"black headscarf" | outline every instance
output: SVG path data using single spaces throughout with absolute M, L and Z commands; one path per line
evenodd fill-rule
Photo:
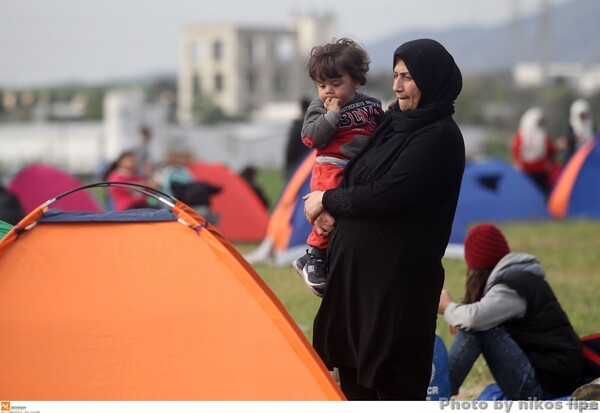
M 397 102 L 393 109 L 394 124 L 400 121 L 400 125 L 395 125 L 395 130 L 402 130 L 407 127 L 411 132 L 427 124 L 454 113 L 454 102 L 462 88 L 462 75 L 452 56 L 439 42 L 429 39 L 419 39 L 404 43 L 394 51 L 393 62 L 394 67 L 399 59 L 403 60 L 421 93 L 418 108 L 404 112 L 400 111 Z
M 389 160 L 396 158 L 408 144 L 414 132 L 445 117 L 450 116 L 454 113 L 454 102 L 462 88 L 462 75 L 449 52 L 439 42 L 429 39 L 419 39 L 404 43 L 395 50 L 393 59 L 394 67 L 399 58 L 403 60 L 421 93 L 418 108 L 401 112 L 397 100 L 387 113 L 383 120 L 369 140 L 365 148 L 356 156 L 351 159 L 344 172 L 344 178 L 354 169 L 354 174 L 367 181 L 383 174 L 390 164 Z M 365 165 L 368 157 L 368 171 L 361 170 Z M 363 163 L 363 165 L 355 167 L 356 163 Z
M 344 170 L 344 184 L 349 185 L 350 174 L 354 175 L 354 183 L 361 182 L 370 182 L 383 174 L 409 143 L 414 132 L 454 113 L 454 102 L 462 88 L 462 76 L 459 69 L 451 55 L 443 46 L 434 40 L 426 39 L 408 41 L 394 51 L 394 67 L 400 58 L 404 61 L 421 94 L 418 108 L 402 112 L 397 100 L 384 117 L 383 121 L 377 128 L 362 151 L 352 158 Z

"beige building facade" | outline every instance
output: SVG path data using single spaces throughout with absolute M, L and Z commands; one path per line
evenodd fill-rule
M 178 121 L 182 124 L 194 124 L 196 110 L 203 102 L 217 105 L 228 115 L 238 115 L 249 114 L 269 104 L 298 100 L 301 96 L 314 93 L 305 68 L 310 49 L 315 45 L 330 41 L 333 37 L 333 19 L 330 15 L 318 16 L 296 16 L 286 28 L 250 27 L 231 25 L 208 25 L 187 27 L 181 32 L 180 47 L 180 66 L 178 78 Z

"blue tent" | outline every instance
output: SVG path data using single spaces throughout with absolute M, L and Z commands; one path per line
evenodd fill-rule
M 544 195 L 527 175 L 520 172 L 507 162 L 499 159 L 489 158 L 490 159 L 468 161 L 465 167 L 450 243 L 455 244 L 462 244 L 466 235 L 468 228 L 475 223 L 487 221 L 496 223 L 506 221 L 533 220 L 544 220 L 549 219 Z
M 308 223 L 304 214 L 304 202 L 302 197 L 310 192 L 310 181 L 312 174 L 312 166 L 315 160 L 315 151 L 310 151 L 303 160 L 301 160 L 287 182 L 270 217 L 266 237 L 256 250 L 249 254 L 245 255 L 246 260 L 252 263 L 264 261 L 270 262 L 276 265 L 289 265 L 294 259 L 304 255 L 308 247 L 306 240 L 312 229 L 312 225 Z
M 569 218 L 587 218 L 596 219 L 600 218 L 600 192 L 598 188 L 600 181 L 600 134 L 594 139 L 587 142 L 572 156 L 562 172 L 549 198 L 548 208 L 553 217 L 558 219 Z

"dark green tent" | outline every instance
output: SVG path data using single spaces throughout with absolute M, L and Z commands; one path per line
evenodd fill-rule
M 13 225 L 10 224 L 4 221 L 0 220 L 0 239 L 9 231 L 12 229 Z

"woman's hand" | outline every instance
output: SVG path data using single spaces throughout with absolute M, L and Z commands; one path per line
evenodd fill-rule
M 307 219 L 311 225 L 314 224 L 315 219 L 325 210 L 323 206 L 322 201 L 324 191 L 316 190 L 304 196 L 303 198 L 305 202 L 304 211 Z
M 314 221 L 314 225 L 318 234 L 322 236 L 329 236 L 330 232 L 332 231 L 335 224 L 335 220 L 332 215 L 325 211 L 318 215 Z
M 446 310 L 447 306 L 453 302 L 451 295 L 445 290 L 442 290 L 440 296 L 438 310 L 438 314 L 444 314 L 445 310 Z
M 438 309 L 438 313 L 443 315 L 448 305 L 453 302 L 451 295 L 445 290 L 442 290 L 440 296 L 439 304 Z M 448 329 L 450 334 L 455 336 L 458 330 L 458 327 L 452 325 L 448 325 Z

